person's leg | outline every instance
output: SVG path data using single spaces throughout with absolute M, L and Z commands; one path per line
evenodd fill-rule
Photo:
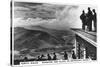
M 89 21 L 89 31 L 92 31 L 92 21 Z
M 89 26 L 88 23 L 86 29 L 87 27 L 87 31 L 89 31 Z
M 96 20 L 95 22 L 94 20 L 94 30 L 96 33 L 97 29 Z
M 92 19 L 91 21 L 91 32 L 92 30 Z
M 88 25 L 89 31 L 91 31 L 91 29 L 90 24 Z
M 83 30 L 85 30 L 85 24 L 83 24 Z
M 97 33 L 97 26 L 96 24 L 95 30 Z
M 84 30 L 84 25 L 82 23 L 82 30 Z
M 90 21 L 88 19 L 87 24 L 87 28 L 89 32 L 90 30 Z

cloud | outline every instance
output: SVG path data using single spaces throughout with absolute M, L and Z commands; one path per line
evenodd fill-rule
M 51 25 L 53 24 L 51 23 L 55 23 L 57 19 L 56 18 L 56 12 L 59 11 L 65 7 L 63 6 L 53 5 L 49 4 L 35 5 L 36 6 L 32 5 L 27 5 L 29 4 L 26 5 L 25 3 L 24 7 L 22 6 L 17 5 L 17 6 L 14 7 L 15 9 L 14 13 L 15 11 L 14 16 L 15 16 L 14 21 L 14 26 L 24 26 L 29 25 L 27 26 L 32 25 L 39 25 L 47 23 L 48 25 L 46 26 Z
M 80 27 L 76 25 L 77 23 L 77 19 L 79 19 L 78 15 L 77 17 L 78 6 L 73 6 L 69 5 L 71 6 L 66 6 L 63 10 L 59 11 L 56 11 L 56 19 L 51 20 L 50 22 L 45 24 L 46 23 L 40 25 L 47 27 L 48 28 L 62 29 L 68 29 L 74 27 Z
M 24 7 L 19 6 L 21 7 L 17 6 L 13 8 L 15 9 L 13 10 L 18 11 L 29 10 L 31 9 Z
M 77 21 L 79 18 L 78 14 L 77 16 L 78 12 L 78 6 L 66 6 L 64 10 L 59 13 L 58 14 L 58 18 L 57 16 L 58 21 L 62 23 L 64 26 L 66 23 L 66 26 L 73 27 L 78 27 L 76 25 Z
M 60 5 L 56 5 L 52 4 L 54 5 L 50 4 L 43 4 L 39 5 L 41 4 L 37 5 L 34 5 L 34 2 L 33 4 L 27 3 L 20 3 L 20 2 L 16 4 L 15 2 L 16 7 L 15 5 L 14 10 L 15 14 L 14 14 L 16 19 L 16 17 L 30 18 L 38 17 L 44 19 L 52 19 L 56 18 L 56 11 L 62 10 L 64 7 L 63 5 L 59 6 Z
M 36 25 L 41 25 L 43 23 L 47 23 L 51 20 L 44 20 L 40 18 L 30 18 L 26 19 L 20 18 L 14 18 L 14 22 L 13 20 L 14 24 L 13 26 L 16 27 L 21 27 L 33 25 L 33 26 Z
M 25 26 L 34 25 L 38 25 L 49 28 L 54 29 L 60 29 L 75 28 L 81 28 L 82 23 L 81 22 L 80 17 L 79 19 L 82 10 L 83 8 L 83 7 L 75 5 L 61 5 L 49 4 L 43 3 L 45 4 L 38 5 L 30 4 L 32 5 L 28 4 L 22 4 L 24 5 L 19 7 L 21 8 L 19 8 L 18 7 L 14 9 L 20 9 L 18 10 L 20 11 L 15 11 L 15 16 L 16 16 L 17 14 L 17 18 L 15 17 L 14 20 L 14 25 L 17 26 Z M 86 5 L 85 7 L 87 7 Z M 21 9 L 22 7 L 22 11 Z
M 15 49 L 13 53 L 15 54 L 13 55 L 18 55 L 16 56 L 20 55 L 20 52 L 16 50 Z
M 78 15 L 76 15 L 78 6 L 60 6 L 48 4 L 44 4 L 40 6 L 41 5 L 39 5 L 32 7 L 38 9 L 37 10 L 25 12 L 26 11 L 22 12 L 19 13 L 23 14 L 21 18 L 19 17 L 20 18 L 15 18 L 14 21 L 14 25 L 17 26 L 24 26 L 29 25 L 27 26 L 32 25 L 40 25 L 44 27 L 58 29 L 62 28 L 61 29 L 67 28 L 66 29 L 70 27 L 73 27 L 73 25 L 75 22 L 77 18 L 76 16 Z M 49 17 L 50 15 L 50 17 L 55 16 L 55 18 L 49 19 L 43 19 L 43 17 Z M 48 11 L 53 12 L 54 10 L 54 14 L 49 14 Z M 25 18 L 27 19 L 23 19 L 23 17 Z M 31 7 L 33 6 L 29 6 Z M 44 8 L 41 8 L 42 7 Z

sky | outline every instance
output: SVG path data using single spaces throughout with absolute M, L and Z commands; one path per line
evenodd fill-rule
M 95 6 L 87 5 L 62 5 L 54 4 L 42 3 L 26 2 L 19 2 L 15 1 L 14 4 L 14 10 L 13 8 L 14 16 L 14 22 L 13 20 L 14 27 L 19 27 L 19 26 L 23 27 L 28 26 L 34 26 L 38 25 L 49 28 L 56 29 L 61 29 L 76 28 L 80 28 L 82 27 L 82 23 L 80 19 L 80 15 L 81 15 L 83 8 L 85 11 L 86 12 L 87 12 L 87 8 L 90 7 L 92 8 L 90 9 L 96 9 L 96 7 Z

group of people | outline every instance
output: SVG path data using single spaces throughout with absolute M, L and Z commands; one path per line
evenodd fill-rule
M 48 55 L 47 53 L 47 58 L 45 58 L 45 56 L 43 54 L 37 57 L 36 61 L 40 61 L 49 60 L 57 60 L 58 59 L 56 53 L 54 51 L 53 56 L 52 58 L 49 53 Z M 66 51 L 64 51 L 64 56 L 63 54 L 64 60 L 68 60 L 68 55 Z M 72 51 L 72 59 L 76 59 L 76 56 L 74 51 Z M 23 59 L 27 61 L 29 59 L 26 57 Z
M 88 8 L 88 12 L 86 14 L 84 10 L 83 9 L 81 16 L 80 14 L 80 18 L 82 22 L 82 29 L 85 30 L 86 30 L 86 25 L 88 30 L 89 31 L 93 31 L 92 25 L 93 24 L 94 24 L 93 27 L 94 25 L 94 30 L 96 33 L 97 29 L 97 15 L 95 9 L 91 10 L 89 6 Z M 94 23 L 92 23 L 92 22 L 93 22 Z
M 46 60 L 53 60 L 57 60 L 57 56 L 56 53 L 53 53 L 53 58 L 49 55 L 51 54 L 47 54 L 47 59 Z M 37 61 L 45 60 L 44 58 L 45 56 L 43 54 L 40 56 L 38 56 Z
M 51 54 L 47 54 L 47 59 L 45 60 L 57 60 L 58 59 L 56 53 L 53 53 L 53 58 L 49 55 Z M 66 51 L 64 51 L 64 57 L 63 55 L 65 61 L 66 60 L 68 59 L 68 55 Z M 43 57 L 46 57 L 42 54 L 40 57 L 39 55 L 37 60 L 40 61 L 38 60 L 43 60 Z M 76 59 L 76 56 L 74 51 L 72 51 L 72 59 Z

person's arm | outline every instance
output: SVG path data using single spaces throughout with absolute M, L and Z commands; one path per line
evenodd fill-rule
M 80 17 L 81 21 L 83 18 L 83 14 L 81 14 Z
M 82 15 L 80 15 L 80 19 L 82 19 Z

